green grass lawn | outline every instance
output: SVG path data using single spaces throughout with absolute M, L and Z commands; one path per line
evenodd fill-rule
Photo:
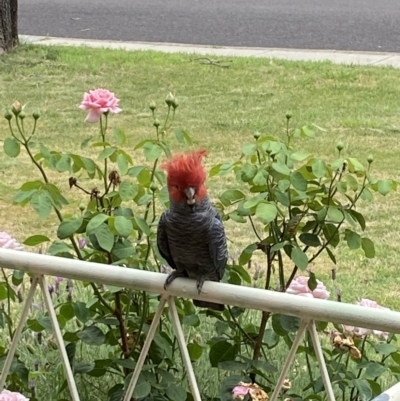
M 208 168 L 222 161 L 236 160 L 240 155 L 241 147 L 256 130 L 275 135 L 282 133 L 287 109 L 293 112 L 293 125 L 314 123 L 327 129 L 327 133 L 320 133 L 315 141 L 304 141 L 300 145 L 325 158 L 333 158 L 336 144 L 340 141 L 345 143 L 344 155 L 351 155 L 364 161 L 369 153 L 374 155 L 374 175 L 378 178 L 387 177 L 399 179 L 400 123 L 400 71 L 392 68 L 344 66 L 330 63 L 296 62 L 251 58 L 234 58 L 229 70 L 198 64 L 188 55 L 147 52 L 131 52 L 80 48 L 24 46 L 11 55 L 0 59 L 0 92 L 3 111 L 17 99 L 31 112 L 39 108 L 42 115 L 37 133 L 37 141 L 43 141 L 50 149 L 79 150 L 78 145 L 84 138 L 97 133 L 98 126 L 84 123 L 85 113 L 78 109 L 84 91 L 102 86 L 116 93 L 123 111 L 120 115 L 111 117 L 110 124 L 124 129 L 128 135 L 128 150 L 136 161 L 140 154 L 133 151 L 133 147 L 139 140 L 153 135 L 152 119 L 148 104 L 153 99 L 161 109 L 166 94 L 171 90 L 179 99 L 180 104 L 174 124 L 189 130 L 194 140 L 194 147 L 206 147 L 210 153 L 206 162 Z M 400 207 L 395 193 L 384 198 L 378 196 L 373 204 L 362 204 L 368 223 L 367 234 L 376 242 L 377 256 L 372 260 L 365 259 L 362 252 L 352 252 L 340 248 L 337 285 L 342 289 L 344 301 L 352 302 L 359 297 L 369 297 L 395 309 L 399 292 L 400 277 L 397 273 L 397 245 L 399 241 Z M 10 205 L 15 190 L 25 181 L 32 178 L 32 167 L 26 158 L 10 159 L 1 153 L 0 158 L 1 175 L 0 216 L 3 220 L 3 227 L 21 240 L 39 231 L 54 237 L 56 225 L 40 221 L 29 207 L 24 209 Z M 228 223 L 227 235 L 236 239 L 230 250 L 240 249 L 254 240 L 247 226 Z M 213 178 L 208 183 L 212 199 L 216 199 L 226 188 L 234 185 L 234 178 L 232 174 L 223 179 Z M 311 268 L 328 284 L 331 265 L 328 260 L 321 258 Z M 68 192 L 68 174 L 61 178 L 51 175 Z M 2 140 L 8 135 L 7 120 L 3 119 L 0 123 Z M 172 148 L 177 150 L 180 146 L 175 138 L 171 138 Z M 78 193 L 75 201 L 81 201 Z
M 152 118 L 148 105 L 154 99 L 159 107 L 163 107 L 166 94 L 171 91 L 178 97 L 180 103 L 174 124 L 189 131 L 194 139 L 194 147 L 208 148 L 207 169 L 218 163 L 239 159 L 242 145 L 257 131 L 284 136 L 285 112 L 292 110 L 294 126 L 314 123 L 326 129 L 327 133 L 319 133 L 315 140 L 299 144 L 318 156 L 334 160 L 337 142 L 345 143 L 344 154 L 365 161 L 369 153 L 374 155 L 373 171 L 376 178 L 392 178 L 399 181 L 400 127 L 400 70 L 384 67 L 343 66 L 330 63 L 294 62 L 254 58 L 234 58 L 229 69 L 201 65 L 188 55 L 159 53 L 149 51 L 131 52 L 82 48 L 22 46 L 14 54 L 0 58 L 0 90 L 1 102 L 4 112 L 16 99 L 26 106 L 27 113 L 41 109 L 37 139 L 51 149 L 79 151 L 79 145 L 86 137 L 97 134 L 98 126 L 83 123 L 86 114 L 78 108 L 84 92 L 101 86 L 117 93 L 123 113 L 109 119 L 111 127 L 118 126 L 128 134 L 127 150 L 136 161 L 142 157 L 133 148 L 139 140 L 153 135 Z M 361 209 L 367 220 L 367 234 L 376 244 L 376 259 L 365 259 L 362 251 L 350 251 L 343 246 L 338 250 L 337 285 L 341 290 L 343 302 L 352 302 L 361 297 L 371 298 L 388 307 L 399 310 L 398 243 L 400 239 L 400 204 L 395 193 L 383 198 L 377 195 L 374 203 L 361 203 Z M 12 160 L 0 153 L 0 217 L 3 222 L 2 230 L 7 231 L 21 241 L 37 232 L 55 238 L 56 220 L 40 221 L 32 209 L 11 205 L 14 193 L 23 182 L 39 177 L 24 155 Z M 228 237 L 236 239 L 229 249 L 234 252 L 255 240 L 249 226 L 229 222 L 226 227 Z M 327 258 L 320 258 L 312 265 L 312 269 L 334 294 L 330 273 L 333 266 Z M 236 185 L 232 174 L 223 178 L 213 178 L 208 181 L 211 198 L 215 199 L 227 188 Z M 68 175 L 49 174 L 79 205 L 81 193 L 69 194 Z M 1 141 L 9 135 L 7 120 L 0 119 Z M 172 149 L 177 150 L 183 147 L 171 137 Z

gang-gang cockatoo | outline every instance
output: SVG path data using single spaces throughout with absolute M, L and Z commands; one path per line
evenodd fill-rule
M 226 239 L 224 228 L 221 218 L 209 199 L 205 185 L 206 173 L 201 159 L 206 156 L 206 151 L 201 150 L 186 154 L 178 155 L 166 162 L 163 166 L 167 173 L 167 184 L 170 201 L 170 208 L 162 214 L 158 226 L 157 243 L 160 254 L 174 270 L 167 278 L 165 282 L 165 288 L 177 277 L 187 277 L 195 279 L 197 283 L 197 288 L 200 293 L 205 280 L 220 281 L 223 277 L 228 257 Z M 194 300 L 194 304 L 199 307 L 210 308 L 220 311 L 224 309 L 224 305 L 204 301 Z

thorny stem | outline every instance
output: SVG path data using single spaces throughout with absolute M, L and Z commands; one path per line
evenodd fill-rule
M 260 242 L 262 242 L 262 239 L 258 233 L 256 229 L 253 221 L 251 216 L 249 216 L 249 219 L 252 226 L 254 232 Z
M 107 114 L 105 114 L 105 125 L 103 128 L 103 117 L 101 114 L 100 119 L 100 134 L 102 138 L 103 144 L 103 149 L 107 148 L 106 147 L 105 142 L 105 136 L 107 128 Z M 104 182 L 105 194 L 107 193 L 108 184 L 107 181 L 107 177 L 108 161 L 106 157 L 104 160 L 104 167 L 103 178 Z
M 3 276 L 4 279 L 7 285 L 7 302 L 8 312 L 7 319 L 9 322 L 8 326 L 10 338 L 11 341 L 13 339 L 12 326 L 10 323 L 12 323 L 11 320 L 11 299 L 10 292 L 11 290 L 8 278 L 4 270 L 4 268 L 1 268 L 1 269 Z
M 120 296 L 120 292 L 119 291 L 115 293 L 115 302 L 116 306 L 114 312 L 115 315 L 119 323 L 119 328 L 121 337 L 123 354 L 125 359 L 129 359 L 129 350 L 127 340 L 127 335 L 123 319 L 122 312 Z
M 254 345 L 253 356 L 253 360 L 258 360 L 260 356 L 262 349 L 263 338 L 265 333 L 266 327 L 268 321 L 270 316 L 270 312 L 264 311 L 262 313 L 262 318 L 258 335 L 256 341 Z M 270 281 L 272 272 L 272 263 L 274 255 L 275 254 L 271 255 L 268 251 L 267 256 L 267 276 L 265 285 L 265 289 L 268 290 L 270 285 Z M 256 376 L 253 372 L 250 376 L 253 383 L 255 382 Z
M 366 335 L 363 340 L 360 352 L 363 354 L 365 349 L 365 346 L 367 339 L 368 336 Z M 353 387 L 351 392 L 349 400 L 351 401 L 353 400 L 354 390 L 355 392 L 355 387 Z M 363 368 L 361 368 L 358 370 L 357 379 L 360 378 Z M 358 389 L 357 392 L 358 394 Z

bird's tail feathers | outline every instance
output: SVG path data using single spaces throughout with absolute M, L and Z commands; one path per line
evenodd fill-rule
M 223 304 L 221 304 L 209 302 L 197 300 L 193 300 L 194 305 L 201 308 L 210 308 L 219 311 L 223 311 L 225 307 Z

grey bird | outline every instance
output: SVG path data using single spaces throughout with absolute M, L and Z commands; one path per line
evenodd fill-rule
M 223 223 L 218 213 L 209 199 L 205 185 L 206 174 L 201 161 L 206 151 L 199 151 L 188 154 L 175 156 L 163 166 L 167 172 L 167 183 L 170 201 L 170 208 L 161 215 L 158 225 L 157 238 L 157 245 L 160 253 L 174 271 L 167 278 L 165 282 L 165 289 L 176 277 L 188 277 L 196 280 L 197 288 L 200 293 L 205 280 L 220 281 L 224 274 L 228 256 L 226 238 Z M 221 311 L 225 309 L 223 304 L 194 300 L 194 304 L 199 307 L 210 308 Z

